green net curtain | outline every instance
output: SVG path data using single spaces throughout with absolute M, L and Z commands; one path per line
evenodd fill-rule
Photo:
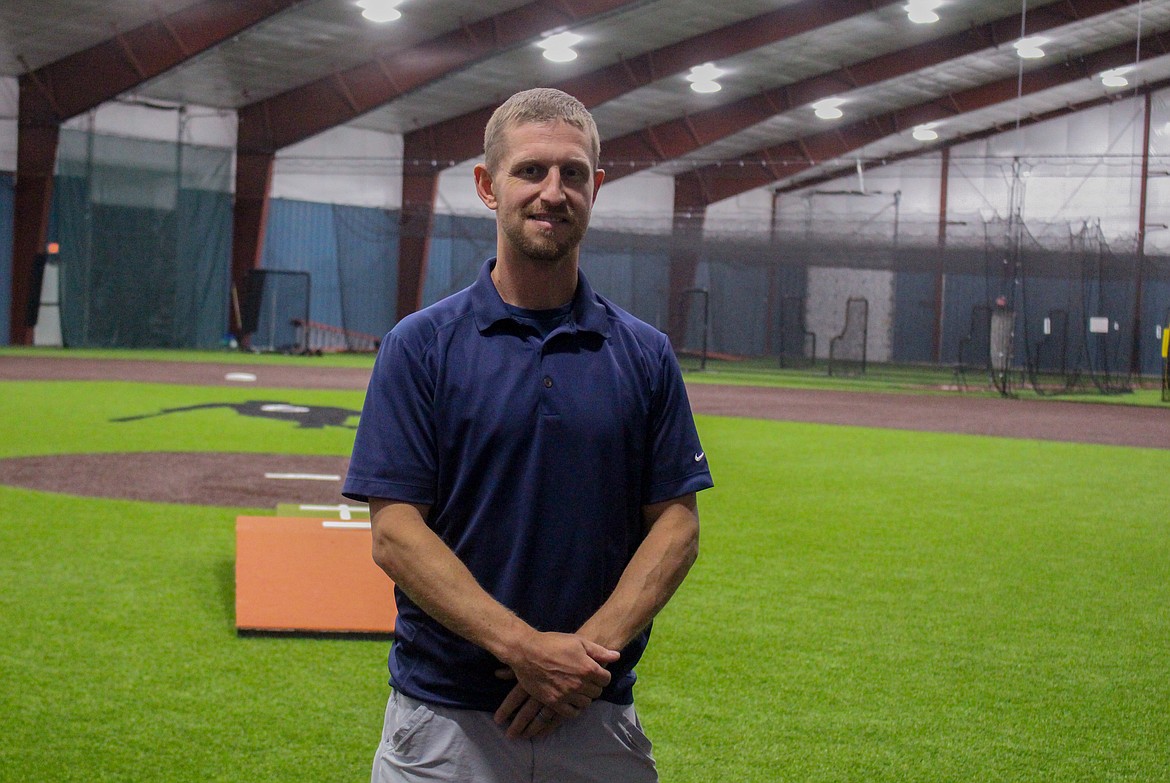
M 59 148 L 54 204 L 61 263 L 61 310 L 63 342 L 70 347 L 210 348 L 220 345 L 227 329 L 231 222 L 231 151 L 169 142 L 136 140 L 63 129 Z

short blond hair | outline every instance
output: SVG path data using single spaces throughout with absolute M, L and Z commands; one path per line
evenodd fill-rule
M 564 92 L 553 88 L 536 88 L 516 93 L 495 110 L 485 127 L 484 142 L 485 165 L 489 172 L 495 172 L 505 154 L 505 134 L 508 129 L 524 124 L 562 121 L 583 131 L 589 137 L 591 163 L 594 169 L 598 168 L 600 153 L 600 138 L 594 119 L 587 109 L 579 100 Z

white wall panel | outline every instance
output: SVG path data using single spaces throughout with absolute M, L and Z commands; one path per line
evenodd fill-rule
M 1120 249 L 1137 234 L 1143 110 L 1141 99 L 1126 99 L 954 148 L 949 202 L 955 215 L 978 213 L 985 219 L 1010 216 L 1013 184 L 1022 191 L 1022 215 L 1029 230 L 1046 244 L 1056 244 L 1083 223 L 1100 224 L 1104 233 Z M 1018 157 L 1018 180 L 1012 166 Z
M 806 302 L 806 328 L 816 334 L 817 358 L 828 358 L 831 340 L 843 331 L 847 300 L 852 297 L 865 297 L 868 304 L 867 360 L 880 362 L 889 361 L 892 355 L 891 341 L 893 328 L 894 274 L 888 271 L 814 267 L 809 269 Z
M 400 135 L 342 126 L 324 132 L 278 152 L 275 163 L 271 196 L 278 198 L 398 210 L 401 206 L 401 189 L 403 141 Z
M 674 179 L 647 171 L 603 184 L 594 207 L 592 225 L 609 229 L 634 231 L 652 234 L 670 234 L 673 224 Z
M 440 176 L 435 208 L 436 214 L 448 214 L 478 217 L 491 217 L 493 213 L 481 202 L 476 193 L 473 170 L 477 160 L 465 162 L 444 171 Z
M 706 233 L 725 234 L 733 234 L 749 238 L 767 237 L 771 229 L 773 205 L 773 194 L 768 188 L 758 188 L 711 205 L 707 210 L 706 223 Z
M 19 88 L 17 79 L 9 77 L 0 77 L 0 171 L 12 172 L 16 170 L 17 156 L 17 133 L 18 99 Z
M 1170 254 L 1170 91 L 1162 91 L 1152 97 L 1150 149 L 1151 160 L 1147 199 L 1147 219 L 1146 252 L 1150 254 Z
M 201 107 L 169 105 L 158 102 L 138 102 L 129 100 L 107 102 L 93 110 L 63 123 L 62 127 L 106 135 L 121 136 L 154 141 L 174 142 L 180 139 L 185 143 L 203 146 L 234 147 L 236 136 L 236 117 L 234 112 Z

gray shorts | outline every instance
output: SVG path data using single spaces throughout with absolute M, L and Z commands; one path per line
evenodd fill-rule
M 448 781 L 452 783 L 655 783 L 658 779 L 650 741 L 643 732 L 633 707 L 597 701 L 548 735 L 534 739 L 508 739 L 503 728 L 494 723 L 492 713 L 431 705 L 394 691 L 388 702 L 382 738 L 373 764 L 372 783 L 419 783 L 423 781 Z

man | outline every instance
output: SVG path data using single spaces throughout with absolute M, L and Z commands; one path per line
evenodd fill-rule
M 651 621 L 677 589 L 697 555 L 698 521 L 695 493 L 712 485 L 675 359 L 665 336 L 596 295 L 578 269 L 579 249 L 604 172 L 598 168 L 599 138 L 591 115 L 576 99 L 554 89 L 519 92 L 496 110 L 485 131 L 485 161 L 474 169 L 477 194 L 498 219 L 497 257 L 487 261 L 473 286 L 402 320 L 383 342 L 372 376 L 343 494 L 370 503 L 374 559 L 395 582 L 398 616 L 390 659 L 392 691 L 373 772 L 373 781 L 600 781 L 626 783 L 657 780 L 654 761 L 633 707 L 634 666 L 647 644 Z

